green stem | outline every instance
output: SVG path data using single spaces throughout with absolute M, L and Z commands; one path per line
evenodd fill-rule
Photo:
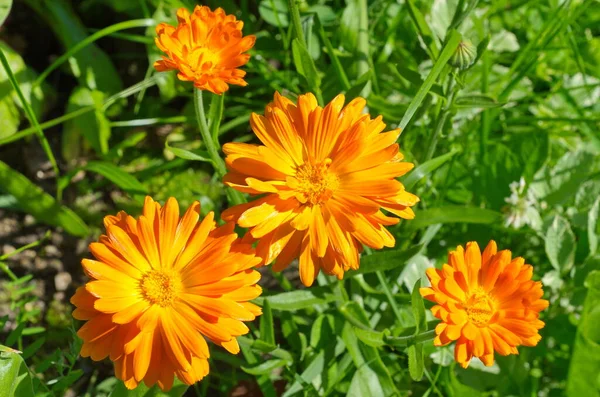
M 424 162 L 430 160 L 434 155 L 437 144 L 440 134 L 442 131 L 447 119 L 450 114 L 451 108 L 457 91 L 454 85 L 454 80 L 452 76 L 450 76 L 450 80 L 448 88 L 449 95 L 447 99 L 447 103 L 441 113 L 438 117 L 434 131 L 433 135 L 431 137 L 426 157 L 425 156 Z
M 0 268 L 12 281 L 16 281 L 18 278 L 10 269 L 4 262 L 0 262 Z
M 57 162 L 42 129 L 39 124 L 35 114 L 22 91 L 14 75 L 6 57 L 3 51 L 0 49 L 0 60 L 6 72 L 10 82 L 13 88 L 16 92 L 21 102 L 22 106 L 29 121 L 33 127 L 43 149 L 45 153 L 52 165 L 57 181 L 60 175 L 60 174 Z M 32 85 L 31 90 L 32 97 L 34 94 L 34 88 Z
M 295 36 L 304 47 L 307 48 L 307 44 L 302 29 L 300 15 L 296 0 L 288 0 L 289 9 L 292 19 L 292 23 L 295 35 Z
M 324 29 L 317 16 L 319 34 L 323 43 L 324 43 L 333 66 L 340 80 L 343 89 L 347 91 L 351 88 L 351 85 L 344 70 L 342 65 L 334 51 L 334 48 L 326 34 Z
M 216 144 L 212 138 L 206 118 L 203 102 L 203 91 L 198 89 L 194 89 L 194 102 L 197 120 L 204 144 L 215 168 L 220 177 L 223 177 L 226 173 L 225 163 L 219 154 Z
M 12 256 L 29 249 L 34 248 L 40 245 L 46 240 L 50 237 L 51 233 L 50 231 L 47 231 L 43 237 L 41 239 L 21 247 L 9 253 L 0 256 L 0 261 L 6 260 L 7 259 Z
M 429 330 L 419 334 L 402 337 L 392 337 L 390 336 L 386 337 L 386 342 L 391 345 L 399 347 L 404 347 L 419 343 L 423 343 L 434 339 L 436 335 L 435 330 Z
M 75 54 L 98 39 L 121 30 L 129 29 L 139 27 L 149 27 L 157 23 L 152 19 L 140 19 L 138 20 L 132 20 L 119 23 L 109 26 L 89 36 L 74 46 L 68 51 L 53 62 L 47 69 L 42 72 L 34 82 L 32 88 L 38 86 L 46 79 L 48 75 Z
M 388 284 L 388 282 L 385 276 L 382 271 L 377 271 L 376 274 L 392 309 L 398 321 L 401 321 L 402 317 L 401 313 L 398 307 L 393 294 Z
M 103 102 L 102 110 L 105 110 L 116 101 L 134 94 L 145 88 L 149 87 L 156 84 L 157 79 L 153 77 L 134 85 L 110 97 Z M 46 129 L 61 124 L 69 120 L 97 109 L 97 105 L 90 105 L 79 109 L 54 119 L 39 124 L 39 128 Z M 22 130 L 14 134 L 0 140 L 0 146 L 7 144 L 33 134 L 37 132 L 36 125 Z
M 203 101 L 203 91 L 194 88 L 194 104 L 196 116 L 204 144 L 220 179 L 225 175 L 227 171 L 225 163 L 221 157 L 218 150 L 218 144 L 212 136 L 207 121 Z M 229 203 L 233 205 L 238 205 L 246 202 L 244 196 L 239 192 L 233 189 L 229 188 L 226 191 Z

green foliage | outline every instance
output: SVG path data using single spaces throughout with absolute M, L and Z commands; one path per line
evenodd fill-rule
M 597 270 L 590 273 L 586 279 L 587 295 L 579 324 L 575 341 L 573 354 L 569 371 L 569 379 L 567 387 L 567 396 L 574 396 L 583 395 L 596 396 L 600 396 L 600 385 L 598 375 L 600 368 L 600 335 L 597 324 L 600 319 L 600 313 L 598 309 L 600 304 L 600 271 Z
M 23 359 L 18 352 L 5 346 L 0 345 L 0 390 L 2 390 L 4 395 L 8 397 L 27 396 L 33 396 L 33 387 L 30 373 Z
M 243 67 L 248 87 L 233 87 L 224 95 L 201 98 L 173 72 L 156 73 L 151 65 L 163 55 L 154 43 L 156 23 L 176 23 L 176 8 L 196 5 L 190 0 L 90 1 L 46 0 L 0 1 L 1 50 L 0 89 L 0 218 L 8 211 L 21 223 L 27 213 L 60 237 L 62 231 L 82 239 L 72 243 L 79 248 L 101 233 L 102 217 L 124 209 L 138 215 L 144 194 L 162 202 L 174 195 L 183 208 L 199 199 L 202 213 L 221 211 L 248 198 L 223 186 L 223 142 L 258 142 L 248 126 L 251 112 L 262 114 L 276 91 L 289 98 L 311 91 L 322 105 L 343 92 L 349 100 L 364 96 L 370 116 L 382 116 L 387 130 L 401 128 L 400 151 L 416 167 L 400 180 L 408 191 L 419 196 L 414 218 L 387 227 L 395 240 L 395 247 L 362 252 L 360 269 L 347 271 L 341 281 L 322 274 L 311 288 L 301 289 L 294 262 L 287 271 L 274 277 L 270 267 L 261 269 L 263 294 L 255 300 L 264 313 L 239 340 L 241 354 L 233 355 L 211 345 L 210 374 L 193 388 L 178 382 L 168 394 L 142 384 L 131 392 L 115 377 L 111 366 L 82 359 L 68 299 L 83 278 L 77 263 L 86 253 L 61 252 L 60 261 L 42 271 L 21 265 L 17 253 L 42 251 L 48 239 L 37 240 L 10 253 L 0 252 L 0 314 L 0 341 L 23 352 L 0 348 L 0 395 L 37 396 L 159 397 L 233 395 L 241 390 L 267 396 L 450 396 L 541 395 L 598 396 L 598 321 L 600 250 L 600 117 L 600 39 L 598 6 L 591 0 L 551 2 L 452 0 L 419 1 L 311 0 L 207 1 L 210 8 L 220 6 L 244 21 L 244 33 L 258 37 L 249 63 Z M 491 239 L 533 265 L 534 280 L 541 280 L 551 307 L 540 315 L 546 326 L 537 347 L 519 347 L 519 356 L 499 357 L 491 369 L 474 360 L 466 371 L 454 364 L 452 345 L 441 349 L 432 345 L 437 323 L 419 293 L 427 267 L 441 268 L 454 246 L 475 240 L 483 247 Z M 477 54 L 459 69 L 449 63 L 463 41 L 472 42 Z M 74 279 L 67 292 L 53 293 L 54 265 Z M 19 237 L 0 228 L 0 246 L 21 246 Z

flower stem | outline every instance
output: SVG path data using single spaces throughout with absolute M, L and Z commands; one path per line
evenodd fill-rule
M 198 89 L 194 89 L 194 104 L 196 116 L 203 141 L 213 165 L 218 174 L 221 178 L 225 175 L 227 171 L 224 160 L 221 157 L 218 150 L 218 142 L 213 138 L 208 125 L 204 109 L 203 98 L 203 91 Z M 239 192 L 231 188 L 227 188 L 226 191 L 229 203 L 233 205 L 237 205 L 246 202 L 244 196 Z
M 431 137 L 426 157 L 425 156 L 424 162 L 429 160 L 433 157 L 436 148 L 440 133 L 441 133 L 448 117 L 450 115 L 451 109 L 453 105 L 454 99 L 457 89 L 454 84 L 454 80 L 452 76 L 450 76 L 450 82 L 449 80 L 448 90 L 449 94 L 447 100 L 446 106 L 442 110 L 440 114 L 437 119 L 436 124 L 433 135 Z
M 296 0 L 288 0 L 289 9 L 292 19 L 292 23 L 294 31 L 296 37 L 302 45 L 306 48 L 307 46 L 302 29 L 300 15 Z

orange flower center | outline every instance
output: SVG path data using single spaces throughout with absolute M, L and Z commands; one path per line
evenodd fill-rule
M 140 287 L 144 298 L 149 302 L 163 307 L 170 306 L 177 296 L 180 289 L 180 283 L 179 279 L 176 275 L 163 272 L 159 270 L 153 270 L 142 277 L 140 281 Z
M 494 314 L 495 312 L 495 303 L 492 297 L 482 289 L 477 289 L 463 305 L 470 322 L 479 327 L 486 326 Z
M 319 205 L 327 201 L 332 196 L 334 191 L 339 187 L 339 178 L 334 174 L 329 172 L 329 168 L 331 164 L 332 160 L 328 158 L 320 164 L 313 164 L 308 162 L 297 167 L 295 176 L 299 184 L 295 188 L 300 195 L 299 200 L 304 203 L 308 203 L 311 205 Z
M 190 53 L 187 58 L 188 63 L 193 71 L 194 73 L 198 77 L 209 72 L 214 69 L 219 64 L 221 60 L 219 54 L 211 49 L 206 47 L 195 47 Z

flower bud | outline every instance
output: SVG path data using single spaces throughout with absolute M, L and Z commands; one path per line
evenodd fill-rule
M 464 70 L 470 66 L 474 61 L 477 55 L 477 49 L 470 40 L 466 39 L 461 41 L 457 48 L 455 52 L 450 59 L 449 63 L 453 66 L 459 68 L 460 70 Z

